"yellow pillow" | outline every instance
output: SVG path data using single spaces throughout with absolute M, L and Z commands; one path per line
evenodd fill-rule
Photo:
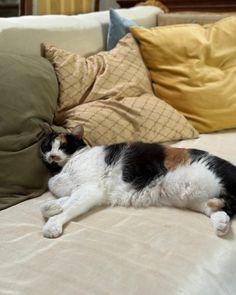
M 139 42 L 142 55 L 147 66 L 150 71 L 154 89 L 156 95 L 170 104 L 184 115 L 199 132 L 209 132 L 236 127 L 236 20 L 236 16 L 223 19 L 211 25 L 202 26 L 197 24 L 178 25 L 159 27 L 148 29 L 137 27 L 131 29 L 132 33 Z
M 85 131 L 85 140 L 92 145 L 108 144 L 117 142 L 141 140 L 150 142 L 157 141 L 166 141 L 184 138 L 190 138 L 195 137 L 199 134 L 182 115 L 164 101 L 159 99 L 153 94 L 148 72 L 144 64 L 140 54 L 139 49 L 133 37 L 129 34 L 121 40 L 115 48 L 108 52 L 101 52 L 95 55 L 86 58 L 74 53 L 63 50 L 50 45 L 45 45 L 45 55 L 54 66 L 59 81 L 60 93 L 57 112 L 55 117 L 56 123 L 70 129 L 74 127 L 78 124 L 83 124 Z

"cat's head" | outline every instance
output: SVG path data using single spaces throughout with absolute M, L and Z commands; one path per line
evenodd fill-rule
M 84 148 L 86 145 L 82 139 L 84 130 L 82 126 L 78 126 L 73 129 L 71 133 L 60 133 L 54 132 L 51 128 L 44 126 L 45 137 L 41 144 L 40 149 L 41 154 L 42 158 L 48 169 L 52 172 L 59 172 L 61 169 L 75 152 L 80 149 Z

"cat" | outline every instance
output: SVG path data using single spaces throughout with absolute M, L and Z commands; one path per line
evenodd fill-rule
M 50 170 L 56 174 L 49 179 L 48 188 L 57 199 L 48 201 L 42 204 L 41 209 L 42 214 L 47 221 L 43 228 L 43 235 L 47 238 L 57 238 L 62 234 L 64 225 L 73 219 L 100 205 L 145 207 L 152 206 L 169 206 L 201 212 L 210 217 L 216 234 L 220 236 L 227 234 L 230 228 L 230 219 L 236 212 L 236 167 L 230 163 L 205 151 L 194 149 L 175 148 L 156 143 L 132 142 L 114 144 L 110 145 L 89 147 L 83 140 L 83 126 L 77 126 L 69 133 L 58 133 L 51 131 L 46 136 L 41 145 L 41 151 L 42 159 Z

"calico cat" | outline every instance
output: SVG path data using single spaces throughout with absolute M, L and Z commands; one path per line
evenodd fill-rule
M 133 142 L 91 147 L 87 146 L 83 140 L 83 130 L 82 126 L 78 126 L 69 134 L 50 132 L 41 144 L 41 151 L 42 157 L 48 168 L 57 174 L 50 178 L 48 185 L 50 190 L 58 199 L 48 201 L 42 205 L 41 210 L 44 217 L 48 219 L 43 228 L 43 236 L 49 238 L 55 238 L 61 235 L 63 231 L 63 226 L 74 218 L 83 214 L 92 208 L 101 205 L 145 207 L 152 206 L 170 206 L 189 209 L 203 213 L 211 218 L 216 234 L 223 237 L 230 229 L 230 219 L 236 212 L 236 167 L 228 162 L 201 150 L 177 148 L 166 146 L 156 143 Z

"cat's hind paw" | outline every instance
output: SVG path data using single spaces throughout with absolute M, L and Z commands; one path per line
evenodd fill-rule
M 49 219 L 47 223 L 44 225 L 43 230 L 43 236 L 46 238 L 55 238 L 59 237 L 62 233 L 63 229 L 61 224 L 54 220 L 50 219 Z
M 41 212 L 44 218 L 49 218 L 62 212 L 63 210 L 63 209 L 60 204 L 58 204 L 56 200 L 51 200 L 41 205 Z
M 223 236 L 227 234 L 230 228 L 230 218 L 227 214 L 227 213 L 223 211 L 219 211 L 212 214 L 211 217 L 215 231 L 218 237 L 219 236 Z

